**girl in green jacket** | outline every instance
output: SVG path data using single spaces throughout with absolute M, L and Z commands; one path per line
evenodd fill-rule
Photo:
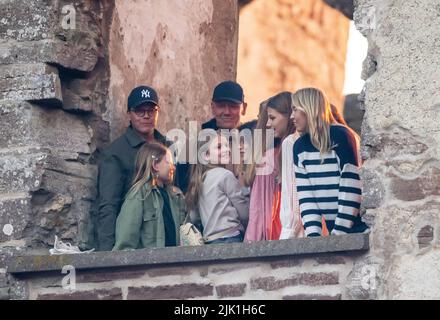
M 173 177 L 175 168 L 172 159 L 171 153 L 164 145 L 157 143 L 145 143 L 137 154 L 134 179 L 131 188 L 127 194 L 116 222 L 116 242 L 113 250 L 118 250 L 173 246 L 179 245 L 179 226 L 183 223 L 186 213 L 186 207 L 184 197 L 181 191 L 172 185 Z

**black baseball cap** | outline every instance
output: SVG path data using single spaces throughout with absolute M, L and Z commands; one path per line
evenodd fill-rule
M 244 96 L 242 87 L 238 83 L 231 81 L 224 81 L 217 85 L 214 90 L 212 99 L 214 102 L 227 101 L 240 104 L 244 102 Z
M 157 92 L 152 88 L 148 86 L 140 86 L 135 88 L 131 91 L 131 92 L 128 98 L 128 110 L 131 110 L 136 108 L 143 104 L 148 103 L 156 105 L 158 105 L 159 100 Z

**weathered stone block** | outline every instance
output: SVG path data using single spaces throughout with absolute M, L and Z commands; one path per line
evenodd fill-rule
M 240 297 L 244 295 L 246 288 L 247 284 L 245 283 L 240 283 L 242 284 L 238 284 L 222 285 L 216 286 L 216 290 L 217 296 L 220 298 L 233 297 Z
M 440 196 L 440 190 L 439 188 L 440 184 L 440 169 L 435 167 L 431 167 L 426 169 L 419 174 L 417 178 L 411 179 L 407 179 L 400 177 L 391 174 L 392 177 L 390 185 L 391 190 L 395 197 L 400 200 L 407 201 L 414 201 L 423 199 L 429 196 Z
M 65 87 L 62 88 L 63 102 L 63 109 L 67 110 L 78 111 L 83 111 L 88 112 L 92 111 L 93 106 L 92 105 L 91 95 L 89 94 L 78 94 L 69 89 Z
M 27 149 L 22 148 L 12 152 L 4 153 L 0 153 L 0 176 L 2 177 L 0 180 L 0 193 L 27 192 L 39 189 L 41 182 L 41 177 L 43 173 L 47 153 L 43 152 L 38 149 Z
M 78 154 L 90 154 L 91 133 L 80 117 L 58 109 L 40 107 L 26 102 L 0 101 L 0 111 L 2 115 L 0 119 L 0 148 L 14 148 L 18 146 L 27 146 L 31 145 L 49 148 L 54 152 L 61 152 L 70 153 L 70 160 L 74 160 L 78 158 Z
M 165 299 L 187 299 L 191 298 L 212 296 L 214 287 L 209 284 L 199 284 L 191 283 L 189 284 L 184 284 L 164 286 L 150 287 L 129 287 L 127 299 L 130 300 L 142 300 Z
M 424 248 L 429 246 L 432 242 L 434 238 L 434 229 L 432 226 L 428 225 L 426 225 L 420 230 L 417 236 L 419 247 L 420 248 Z
M 251 281 L 251 289 L 256 290 L 261 289 L 267 291 L 272 291 L 281 289 L 286 287 L 302 285 L 310 286 L 314 286 L 335 285 L 339 283 L 339 274 L 336 272 L 328 273 L 324 273 L 305 273 L 297 274 L 287 279 L 277 279 L 274 277 L 265 277 L 253 279 Z
M 363 167 L 361 170 L 361 177 L 363 185 L 362 200 L 362 206 L 367 209 L 376 208 L 380 207 L 382 204 L 386 195 L 386 191 L 383 182 L 383 178 L 376 171 Z
M 271 268 L 273 269 L 286 268 L 297 267 L 301 265 L 302 264 L 302 260 L 300 259 L 284 259 L 282 260 L 274 261 L 270 263 Z
M 23 238 L 23 231 L 27 226 L 29 222 L 29 215 L 31 211 L 31 199 L 25 194 L 12 194 L 10 195 L 0 195 L 0 242 L 8 242 L 14 240 Z M 9 225 L 12 226 L 12 234 L 7 234 L 10 232 L 4 232 L 5 225 Z
M 417 136 L 405 128 L 398 125 L 393 125 L 384 130 L 379 132 L 372 129 L 369 123 L 376 120 L 371 116 L 367 116 L 362 123 L 362 147 L 361 145 L 362 156 L 364 159 L 377 158 L 381 157 L 389 159 L 393 159 L 405 158 L 409 155 L 417 156 L 426 152 L 429 148 L 423 138 Z
M 43 64 L 16 64 L 12 65 L 6 65 L 0 66 L 0 100 L 15 100 L 19 101 L 26 100 L 38 101 L 39 100 L 47 100 L 53 103 L 61 105 L 62 101 L 61 85 L 58 74 L 58 70 L 54 67 Z
M 3 17 L 0 21 L 0 38 L 23 41 L 28 40 L 32 41 L 44 39 L 50 36 L 51 29 L 53 29 L 57 17 L 55 16 L 54 7 L 51 1 L 39 0 L 34 1 L 14 0 L 3 0 L 0 4 L 0 17 Z
M 98 54 L 96 50 L 85 47 L 70 45 L 65 42 L 56 40 L 41 40 L 43 41 L 31 42 L 16 42 L 12 41 L 6 42 L 0 42 L 0 64 L 32 63 L 50 63 L 57 64 L 69 69 L 73 69 L 85 72 L 88 72 L 93 70 L 98 60 Z
M 126 271 L 110 270 L 86 271 L 82 272 L 82 271 L 77 272 L 76 277 L 76 283 L 90 283 L 109 282 L 117 280 L 137 279 L 145 275 L 145 269 L 139 269 L 141 268 L 132 270 L 132 269 Z
M 122 290 L 119 288 L 113 288 L 111 289 L 98 289 L 90 291 L 74 291 L 70 293 L 63 293 L 39 294 L 36 300 L 122 300 Z

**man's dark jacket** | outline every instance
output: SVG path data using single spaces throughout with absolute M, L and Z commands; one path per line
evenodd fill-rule
M 124 200 L 124 198 L 131 186 L 134 173 L 136 155 L 140 148 L 146 141 L 136 133 L 134 129 L 130 126 L 125 133 L 113 142 L 103 151 L 99 166 L 98 183 L 98 205 L 97 230 L 99 246 L 99 250 L 104 251 L 108 251 L 112 250 L 115 240 L 115 234 L 116 220 Z M 165 137 L 155 130 L 154 136 L 157 141 L 167 145 Z

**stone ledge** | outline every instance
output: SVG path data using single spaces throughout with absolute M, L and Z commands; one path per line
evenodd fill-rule
M 78 270 L 141 266 L 151 266 L 201 262 L 225 262 L 235 260 L 242 260 L 326 253 L 365 251 L 369 250 L 369 234 L 350 234 L 347 235 L 287 240 L 258 242 L 247 244 L 241 243 L 229 244 L 209 245 L 198 247 L 183 247 L 146 249 L 112 252 L 98 252 L 86 254 L 52 256 L 48 255 L 29 255 L 12 257 L 8 262 L 7 272 L 16 275 L 29 273 L 62 271 L 63 266 L 72 265 Z

